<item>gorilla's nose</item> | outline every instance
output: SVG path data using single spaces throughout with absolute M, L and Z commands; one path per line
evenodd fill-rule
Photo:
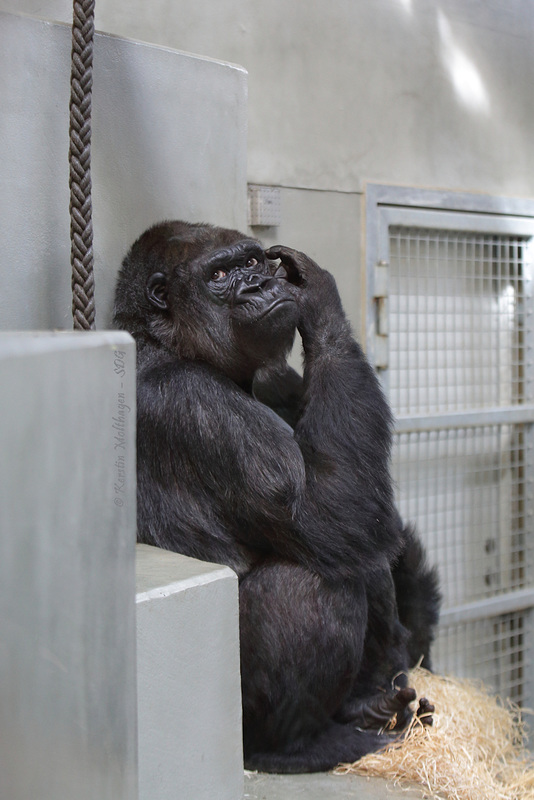
M 236 287 L 234 296 L 237 303 L 246 302 L 251 296 L 251 295 L 259 293 L 267 289 L 272 285 L 276 283 L 275 279 L 271 276 L 257 273 L 258 274 L 253 273 L 242 277 L 239 283 Z

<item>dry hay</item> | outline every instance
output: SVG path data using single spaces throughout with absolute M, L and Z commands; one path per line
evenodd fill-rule
M 410 781 L 420 784 L 426 789 L 424 797 L 451 800 L 534 800 L 534 763 L 524 750 L 525 731 L 519 710 L 513 704 L 499 700 L 477 683 L 438 676 L 419 668 L 410 673 L 410 685 L 414 686 L 419 697 L 426 696 L 436 706 L 433 727 L 425 727 L 415 717 L 404 741 L 396 740 L 383 751 L 367 755 L 354 764 L 344 764 L 335 769 L 336 774 L 352 773 L 389 779 L 398 786 Z

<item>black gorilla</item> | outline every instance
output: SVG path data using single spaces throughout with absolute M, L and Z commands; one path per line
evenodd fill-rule
M 403 527 L 394 505 L 389 468 L 391 416 L 374 373 L 350 332 L 333 277 L 303 254 L 279 245 L 265 252 L 259 243 L 236 231 L 169 221 L 148 229 L 132 247 L 119 275 L 115 308 L 115 325 L 134 334 L 138 351 L 138 540 L 233 568 L 240 579 L 240 627 L 245 761 L 248 768 L 279 772 L 323 771 L 342 761 L 353 761 L 387 742 L 386 726 L 404 727 L 415 692 L 406 685 L 405 670 L 423 655 L 427 660 L 439 606 L 437 580 L 411 530 Z M 297 328 L 304 348 L 304 372 L 302 380 L 285 362 Z M 417 711 L 430 717 L 432 706 L 423 698 Z

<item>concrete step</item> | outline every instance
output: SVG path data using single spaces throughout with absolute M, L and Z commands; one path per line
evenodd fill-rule
M 421 800 L 424 795 L 422 790 L 417 787 L 403 788 L 393 786 L 390 782 L 380 779 L 349 775 L 318 774 L 304 775 L 270 775 L 245 772 L 244 800 L 385 800 L 397 798 L 401 800 Z
M 3 800 L 133 800 L 137 796 L 134 583 L 135 519 L 135 357 L 134 340 L 123 332 L 54 333 L 0 333 L 0 617 L 3 625 L 0 640 L 0 795 Z M 114 370 L 119 357 L 123 376 Z
M 243 784 L 237 576 L 228 568 L 202 562 L 171 552 L 144 545 L 136 545 L 136 578 L 139 768 L 139 800 L 241 800 Z

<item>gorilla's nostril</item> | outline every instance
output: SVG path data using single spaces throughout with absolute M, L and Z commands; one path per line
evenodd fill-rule
M 246 283 L 242 283 L 236 290 L 236 296 L 240 295 L 245 294 L 257 293 L 261 291 L 262 287 L 260 284 L 256 283 L 250 284 Z
M 269 286 L 273 279 L 269 276 L 257 274 L 251 274 L 243 277 L 236 289 L 236 297 L 243 294 L 247 294 L 258 293 Z

